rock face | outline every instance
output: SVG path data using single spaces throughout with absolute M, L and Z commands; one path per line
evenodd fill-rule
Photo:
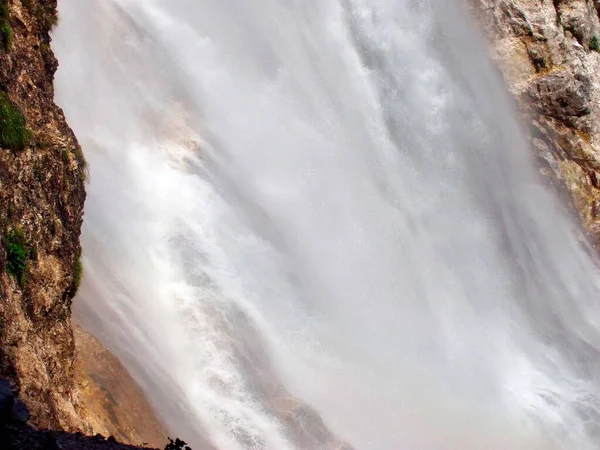
M 7 450 L 57 450 L 64 449 L 77 450 L 81 449 L 90 450 L 144 450 L 145 448 L 127 445 L 118 443 L 114 437 L 105 438 L 101 435 L 91 436 L 86 436 L 81 433 L 70 433 L 62 431 L 41 430 L 35 429 L 27 424 L 29 414 L 27 408 L 13 393 L 7 380 L 0 379 L 0 448 Z M 178 440 L 167 445 L 164 450 L 190 450 L 183 441 Z
M 85 162 L 75 136 L 66 123 L 62 110 L 54 104 L 53 79 L 58 64 L 50 48 L 49 30 L 56 22 L 56 0 L 0 0 L 0 376 L 8 379 L 29 408 L 35 426 L 71 430 L 89 429 L 80 411 L 77 389 L 74 384 L 74 356 L 75 348 L 71 326 L 71 303 L 81 275 L 79 238 L 85 197 Z
M 531 145 L 540 162 L 542 173 L 560 181 L 578 212 L 592 242 L 600 249 L 600 11 L 600 2 L 596 0 L 469 0 L 470 6 L 489 37 L 492 57 L 497 61 L 509 88 L 519 104 L 526 123 L 530 125 Z
M 74 331 L 77 355 L 76 370 L 76 381 L 80 388 L 82 405 L 88 413 L 88 419 L 93 428 L 93 432 L 108 436 L 113 436 L 121 442 L 137 445 L 147 445 L 152 447 L 163 448 L 168 441 L 167 434 L 162 425 L 155 417 L 151 408 L 135 382 L 120 362 L 93 337 L 75 324 Z

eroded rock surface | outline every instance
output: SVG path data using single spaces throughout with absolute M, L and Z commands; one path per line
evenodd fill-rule
M 112 434 L 107 438 L 100 434 L 92 436 L 79 432 L 70 432 L 35 428 L 28 423 L 30 416 L 27 407 L 15 394 L 8 380 L 0 378 L 0 449 L 5 450 L 159 450 L 155 448 L 148 447 L 145 443 L 140 446 L 126 444 L 119 442 Z M 193 450 L 184 440 L 168 438 L 163 450 Z
M 134 450 L 143 448 L 119 443 L 113 436 L 106 438 L 102 435 L 86 436 L 82 433 L 71 433 L 62 431 L 44 430 L 36 429 L 28 424 L 29 414 L 28 410 L 22 401 L 14 394 L 8 381 L 0 378 L 0 447 L 4 450 L 95 450 Z M 182 445 L 173 445 L 173 442 L 165 447 L 165 450 L 186 450 L 183 441 L 176 440 Z
M 600 3 L 596 0 L 469 0 L 470 6 L 489 37 L 491 53 L 501 69 L 510 91 L 518 101 L 526 123 L 530 125 L 531 145 L 540 162 L 543 173 L 561 181 L 579 214 L 592 242 L 600 248 Z
M 138 445 L 148 445 L 154 447 L 163 448 L 168 441 L 166 432 L 163 425 L 158 421 L 142 393 L 127 371 L 119 361 L 91 335 L 75 325 L 74 332 L 78 359 L 76 365 L 77 383 L 80 387 L 82 404 L 88 413 L 89 420 L 95 433 L 100 433 L 106 436 L 112 435 L 121 442 Z
M 0 98 L 3 109 L 0 116 L 0 376 L 9 379 L 31 412 L 33 422 L 36 426 L 69 430 L 89 429 L 80 406 L 74 380 L 74 365 L 75 348 L 71 326 L 71 302 L 77 287 L 80 249 L 79 239 L 85 196 L 85 163 L 78 142 L 65 120 L 62 110 L 54 104 L 53 76 L 58 65 L 50 47 L 49 29 L 56 23 L 56 0 L 0 0 Z

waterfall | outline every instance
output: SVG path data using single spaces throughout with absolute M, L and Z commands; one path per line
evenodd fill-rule
M 373 449 L 378 450 L 597 449 L 600 441 L 600 287 L 595 261 L 571 218 L 537 174 L 513 108 L 495 68 L 487 61 L 482 39 L 456 1 L 427 0 L 60 0 L 60 21 L 52 43 L 60 63 L 55 95 L 80 141 L 90 167 L 83 237 L 85 278 L 74 305 L 80 321 L 122 360 L 171 432 L 198 449 Z

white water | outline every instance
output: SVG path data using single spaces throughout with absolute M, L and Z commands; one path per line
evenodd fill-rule
M 201 449 L 206 439 L 219 449 L 327 449 L 334 440 L 311 414 L 290 414 L 291 404 L 311 404 L 331 431 L 357 449 L 597 449 L 600 445 L 600 323 L 598 275 L 555 198 L 540 186 L 513 112 L 495 72 L 485 58 L 480 39 L 454 1 L 393 0 L 60 0 L 61 21 L 53 43 L 61 65 L 56 82 L 57 100 L 82 143 L 91 170 L 84 228 L 85 279 L 76 303 L 80 317 L 129 368 L 173 433 Z

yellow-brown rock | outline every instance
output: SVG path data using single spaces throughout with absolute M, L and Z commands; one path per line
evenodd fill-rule
M 23 148 L 11 148 L 0 138 L 0 375 L 10 380 L 31 411 L 33 422 L 36 426 L 69 430 L 89 429 L 79 410 L 78 392 L 74 383 L 74 341 L 71 326 L 71 303 L 77 286 L 77 263 L 80 253 L 79 235 L 82 223 L 85 194 L 85 164 L 80 147 L 61 110 L 54 103 L 53 78 L 58 64 L 50 48 L 49 28 L 56 22 L 56 0 L 0 0 L 0 30 L 5 37 L 8 28 L 11 36 L 0 45 L 0 94 L 10 105 L 11 111 L 20 111 L 27 130 L 27 140 Z M 22 276 L 15 276 L 14 269 L 22 255 L 24 266 Z M 8 126 L 0 117 L 0 132 Z

